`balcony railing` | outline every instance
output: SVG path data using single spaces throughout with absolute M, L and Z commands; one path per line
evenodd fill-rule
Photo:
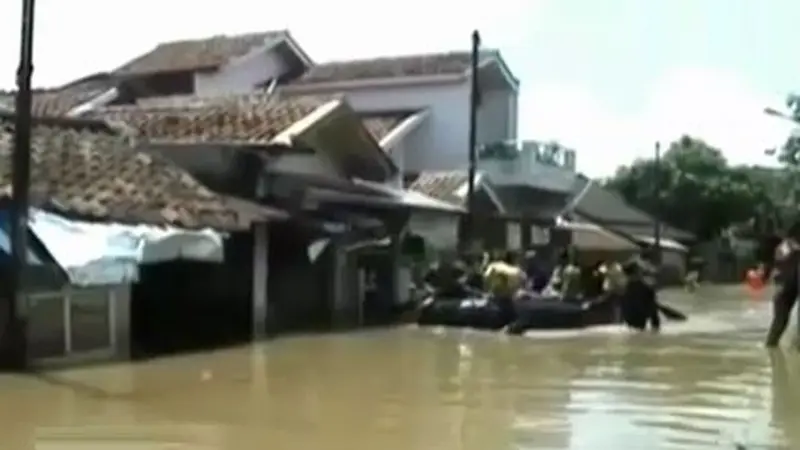
M 525 141 L 521 142 L 501 142 L 482 146 L 478 151 L 479 169 L 487 172 L 495 183 L 502 184 L 524 184 L 559 191 L 565 191 L 570 189 L 574 181 L 576 159 L 574 150 L 564 148 L 555 144 L 543 144 L 536 141 Z
M 522 162 L 527 161 L 534 163 L 574 171 L 576 167 L 576 150 L 566 148 L 554 142 L 544 143 L 538 141 L 528 140 L 524 141 L 499 142 L 482 145 L 478 151 L 478 160 L 483 161 L 493 160 Z

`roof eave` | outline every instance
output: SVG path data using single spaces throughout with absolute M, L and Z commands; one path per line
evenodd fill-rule
M 299 44 L 293 37 L 289 31 L 281 31 L 281 38 L 274 45 L 278 45 L 282 44 L 287 46 L 298 58 L 305 66 L 307 68 L 313 67 L 315 63 L 311 57 L 305 52 Z
M 393 77 L 385 78 L 355 79 L 331 81 L 300 83 L 302 84 L 293 84 L 283 87 L 282 90 L 289 93 L 301 93 L 327 91 L 348 90 L 352 89 L 426 85 L 435 84 L 450 84 L 462 82 L 466 80 L 466 75 L 463 73 L 447 73 L 434 75 L 412 76 Z
M 503 76 L 508 86 L 512 91 L 517 92 L 519 91 L 520 83 L 518 79 L 513 74 L 498 52 L 493 52 L 493 55 L 489 58 L 485 59 L 479 64 L 478 69 L 479 71 L 495 65 Z M 471 67 L 465 71 L 464 76 L 469 77 L 471 72 Z
M 406 138 L 408 135 L 418 128 L 427 118 L 430 114 L 426 109 L 413 114 L 403 120 L 383 137 L 379 143 L 383 150 L 391 154 L 391 150 Z

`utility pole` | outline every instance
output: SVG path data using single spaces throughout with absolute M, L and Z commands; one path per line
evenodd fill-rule
M 468 147 L 469 162 L 468 177 L 467 206 L 468 211 L 463 236 L 462 249 L 465 250 L 473 243 L 474 237 L 475 209 L 475 186 L 477 171 L 477 117 L 480 100 L 480 93 L 478 69 L 479 63 L 479 54 L 481 42 L 480 35 L 478 30 L 473 30 L 472 35 L 471 62 L 471 79 Z
M 654 204 L 655 218 L 653 234 L 654 238 L 654 263 L 658 266 L 660 266 L 662 258 L 661 243 L 661 233 L 662 229 L 661 216 L 662 212 L 661 189 L 661 180 L 662 176 L 661 165 L 661 147 L 660 142 L 656 142 L 654 149 L 654 167 L 655 171 L 654 182 Z
M 23 0 L 19 64 L 17 74 L 17 89 L 15 109 L 14 146 L 12 158 L 12 191 L 10 224 L 11 258 L 10 274 L 5 295 L 7 319 L 2 338 L 3 359 L 0 363 L 6 368 L 12 370 L 22 370 L 26 368 L 27 352 L 25 323 L 20 314 L 20 306 L 24 301 L 25 277 L 27 262 L 27 230 L 29 201 L 31 146 L 31 81 L 33 69 L 33 37 L 35 0 Z

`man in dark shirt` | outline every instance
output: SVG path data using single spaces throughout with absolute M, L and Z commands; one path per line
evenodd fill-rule
M 766 346 L 770 348 L 777 347 L 782 336 L 788 324 L 792 310 L 800 293 L 800 277 L 798 273 L 800 269 L 800 222 L 796 222 L 789 229 L 786 237 L 780 244 L 775 252 L 775 261 L 778 271 L 776 279 L 778 288 L 773 299 L 773 316 L 766 340 Z
M 637 330 L 644 331 L 649 323 L 652 331 L 660 331 L 660 316 L 654 287 L 643 278 L 641 266 L 634 262 L 628 262 L 623 268 L 627 281 L 621 303 L 623 320 L 629 327 Z

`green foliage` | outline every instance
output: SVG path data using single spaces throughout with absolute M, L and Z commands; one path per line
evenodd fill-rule
M 777 152 L 778 161 L 785 165 L 785 166 L 794 167 L 800 166 L 800 136 L 793 134 L 787 140 L 781 148 Z M 800 95 L 796 94 L 790 94 L 787 98 L 786 105 L 789 110 L 792 117 L 800 124 Z
M 614 176 L 606 182 L 607 186 L 618 191 L 633 205 L 652 214 L 660 216 L 665 222 L 693 233 L 701 239 L 710 239 L 730 231 L 733 227 L 763 228 L 776 211 L 766 176 L 759 172 L 760 178 L 754 175 L 760 168 L 729 165 L 721 151 L 700 140 L 684 136 L 677 141 L 672 143 L 663 155 L 659 165 L 654 158 L 637 160 L 629 166 L 620 168 Z M 660 198 L 656 202 L 657 192 Z

